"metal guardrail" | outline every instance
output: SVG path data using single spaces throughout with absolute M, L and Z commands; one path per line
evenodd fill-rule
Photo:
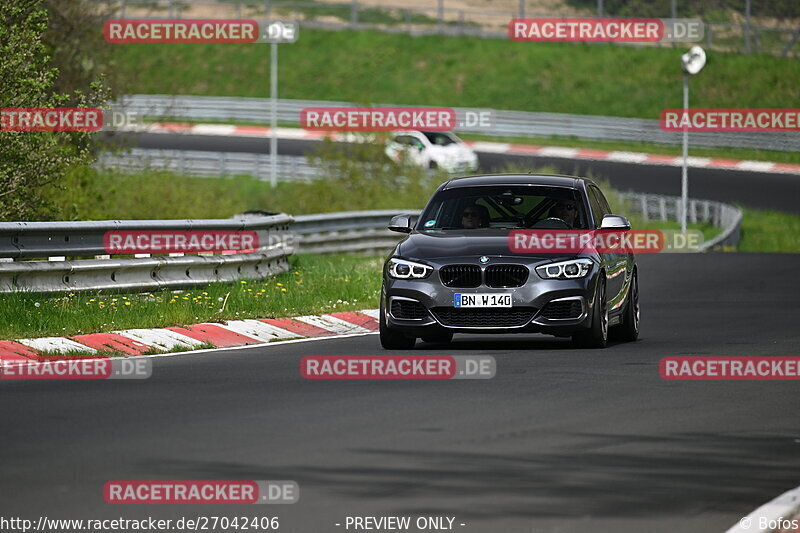
M 293 234 L 288 230 L 293 218 L 285 213 L 274 216 L 213 220 L 107 221 L 0 223 L 0 292 L 30 291 L 35 292 L 53 292 L 93 290 L 144 291 L 166 288 L 189 287 L 242 279 L 262 279 L 289 269 L 287 257 L 293 253 Z M 252 253 L 238 253 L 214 255 L 152 256 L 110 256 L 104 245 L 104 237 L 107 231 L 195 231 L 202 230 L 255 231 L 260 247 Z
M 302 253 L 384 253 L 396 245 L 402 236 L 386 229 L 390 216 L 403 213 L 418 217 L 420 210 L 376 210 L 307 215 L 294 217 L 284 214 L 269 216 L 246 216 L 223 220 L 190 220 L 0 223 L 0 293 L 21 291 L 51 292 L 99 290 L 124 291 L 150 291 L 158 289 L 201 286 L 214 282 L 229 282 L 244 279 L 262 279 L 289 270 L 288 258 L 297 246 Z M 106 231 L 129 231 L 252 230 L 258 234 L 261 246 L 253 253 L 236 254 L 130 257 L 112 257 L 106 254 L 103 238 Z M 718 202 L 703 200 L 689 200 L 689 222 L 709 222 L 722 228 L 722 233 L 702 245 L 703 250 L 733 246 L 738 243 L 742 212 L 735 207 Z M 628 215 L 637 212 L 647 220 L 674 220 L 680 212 L 680 197 L 627 193 L 621 196 L 627 203 Z M 51 260 L 25 260 L 44 257 Z M 95 254 L 95 259 L 81 259 Z
M 719 234 L 701 244 L 701 250 L 705 251 L 709 250 L 736 247 L 741 237 L 740 228 L 743 214 L 740 209 L 732 205 L 716 201 L 706 200 L 690 199 L 687 206 L 687 222 L 692 223 L 706 222 L 722 229 Z M 644 220 L 677 221 L 681 219 L 681 197 L 636 193 L 617 193 L 625 201 L 631 212 L 641 215 Z
M 419 210 L 380 210 L 343 212 L 296 216 L 293 228 L 297 235 L 298 246 L 300 253 L 340 253 L 345 252 L 368 253 L 385 253 L 395 246 L 401 238 L 400 234 L 387 230 L 388 222 L 392 216 L 399 214 L 419 215 Z
M 98 158 L 96 166 L 128 172 L 137 172 L 145 170 L 163 170 L 175 172 L 182 175 L 201 177 L 212 177 L 245 175 L 269 179 L 270 159 L 269 154 L 173 150 L 159 150 L 134 148 L 127 151 L 117 152 L 103 152 Z M 319 169 L 308 164 L 306 157 L 298 156 L 278 155 L 277 160 L 277 173 L 279 181 L 309 182 L 319 175 Z
M 678 145 L 682 143 L 682 133 L 661 131 L 659 120 L 503 110 L 489 110 L 482 108 L 455 108 L 458 123 L 464 123 L 463 119 L 468 113 L 491 112 L 491 125 L 487 127 L 458 127 L 454 131 L 498 137 L 543 137 L 558 136 L 597 140 L 643 141 L 653 143 Z M 199 121 L 242 121 L 267 124 L 271 119 L 269 99 L 234 97 L 217 97 L 174 95 L 128 95 L 121 98 L 115 105 L 141 116 Z M 691 146 L 714 147 L 732 147 L 792 151 L 800 151 L 800 136 L 795 133 L 783 133 L 763 132 L 756 135 L 749 133 L 690 133 Z M 333 106 L 356 107 L 357 104 L 345 102 L 279 99 L 277 121 L 285 123 L 300 124 L 300 110 L 309 107 L 328 107 Z M 376 107 L 392 105 L 375 103 Z
M 213 13 L 215 17 L 248 18 L 278 17 L 298 20 L 303 27 L 334 30 L 355 29 L 370 29 L 384 32 L 417 35 L 438 34 L 452 36 L 471 36 L 483 38 L 508 38 L 506 26 L 511 18 L 580 16 L 572 12 L 542 12 L 538 5 L 533 10 L 526 0 L 510 3 L 507 9 L 455 6 L 448 0 L 431 0 L 427 6 L 420 3 L 414 5 L 388 4 L 371 0 L 346 0 L 335 2 L 260 0 L 229 2 L 213 2 L 205 0 L 120 0 L 117 13 L 122 18 L 186 18 Z M 704 46 L 711 50 L 739 53 L 761 53 L 784 57 L 798 57 L 797 45 L 800 28 L 754 25 L 748 18 L 744 17 L 743 23 L 705 22 Z M 673 18 L 670 0 L 663 0 L 662 18 Z M 589 15 L 604 17 L 603 0 L 598 0 L 598 11 Z M 633 18 L 652 16 L 632 13 Z M 670 46 L 669 42 L 658 45 Z

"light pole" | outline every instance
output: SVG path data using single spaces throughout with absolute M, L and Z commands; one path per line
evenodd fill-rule
M 270 44 L 271 50 L 271 66 L 270 75 L 271 95 L 270 100 L 271 106 L 270 144 L 270 181 L 272 189 L 277 186 L 277 108 L 278 86 L 278 43 L 274 41 Z
M 706 61 L 706 55 L 704 50 L 698 46 L 693 46 L 689 51 L 681 56 L 681 66 L 684 73 L 683 94 L 684 121 L 683 138 L 682 190 L 681 199 L 681 232 L 686 235 L 687 227 L 688 195 L 688 121 L 689 99 L 689 76 L 699 73 L 705 65 Z
M 296 22 L 274 21 L 266 21 L 267 27 L 262 39 L 270 44 L 271 57 L 270 64 L 270 113 L 271 117 L 270 138 L 270 181 L 273 188 L 277 186 L 277 110 L 278 86 L 278 43 L 291 43 L 297 40 L 299 32 L 299 26 Z

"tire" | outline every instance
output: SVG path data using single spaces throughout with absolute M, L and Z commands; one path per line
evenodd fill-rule
M 379 335 L 382 348 L 389 350 L 401 350 L 412 349 L 416 342 L 416 338 L 407 336 L 401 332 L 390 328 L 385 321 L 385 313 L 383 300 L 381 300 L 379 322 Z
M 453 338 L 453 333 L 444 331 L 446 332 L 438 332 L 425 335 L 421 337 L 422 341 L 430 343 L 441 344 L 449 344 Z
M 611 328 L 610 332 L 612 339 L 624 342 L 632 342 L 637 340 L 639 334 L 640 312 L 639 301 L 638 272 L 634 270 L 628 295 L 629 297 L 624 311 L 622 317 L 622 324 Z
M 606 347 L 608 338 L 608 307 L 606 299 L 606 287 L 605 278 L 601 277 L 598 281 L 598 285 L 592 315 L 592 324 L 591 328 L 572 335 L 573 343 L 577 346 L 583 348 L 601 349 Z

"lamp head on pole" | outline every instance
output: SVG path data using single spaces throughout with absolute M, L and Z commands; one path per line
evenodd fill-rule
M 682 69 L 686 74 L 695 75 L 701 71 L 705 65 L 706 61 L 706 54 L 703 48 L 699 46 L 693 46 L 689 51 L 681 56 L 681 65 Z

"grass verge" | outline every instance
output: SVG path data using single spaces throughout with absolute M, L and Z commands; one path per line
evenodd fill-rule
M 304 29 L 300 40 L 281 49 L 279 72 L 281 97 L 300 99 L 507 109 L 628 117 L 657 118 L 663 108 L 682 108 L 681 75 L 676 49 L 557 43 L 516 43 L 505 39 L 435 36 L 413 36 L 372 31 L 332 31 Z M 249 44 L 116 44 L 114 61 L 127 81 L 122 90 L 127 93 L 268 97 L 269 85 L 268 47 Z M 800 69 L 796 69 L 796 59 L 749 55 L 709 53 L 707 66 L 701 74 L 692 79 L 692 106 L 697 108 L 786 107 L 788 102 L 800 101 Z
M 292 271 L 261 281 L 251 281 L 232 284 L 213 284 L 203 289 L 180 291 L 166 290 L 152 293 L 128 294 L 73 293 L 49 296 L 21 293 L 0 295 L 0 339 L 71 335 L 131 328 L 165 327 L 246 318 L 269 318 L 374 308 L 378 307 L 382 258 L 347 255 L 303 255 L 291 258 Z
M 753 210 L 745 208 L 743 212 L 743 217 L 741 229 L 741 240 L 738 247 L 738 251 L 753 252 L 800 253 L 800 216 L 772 211 Z

